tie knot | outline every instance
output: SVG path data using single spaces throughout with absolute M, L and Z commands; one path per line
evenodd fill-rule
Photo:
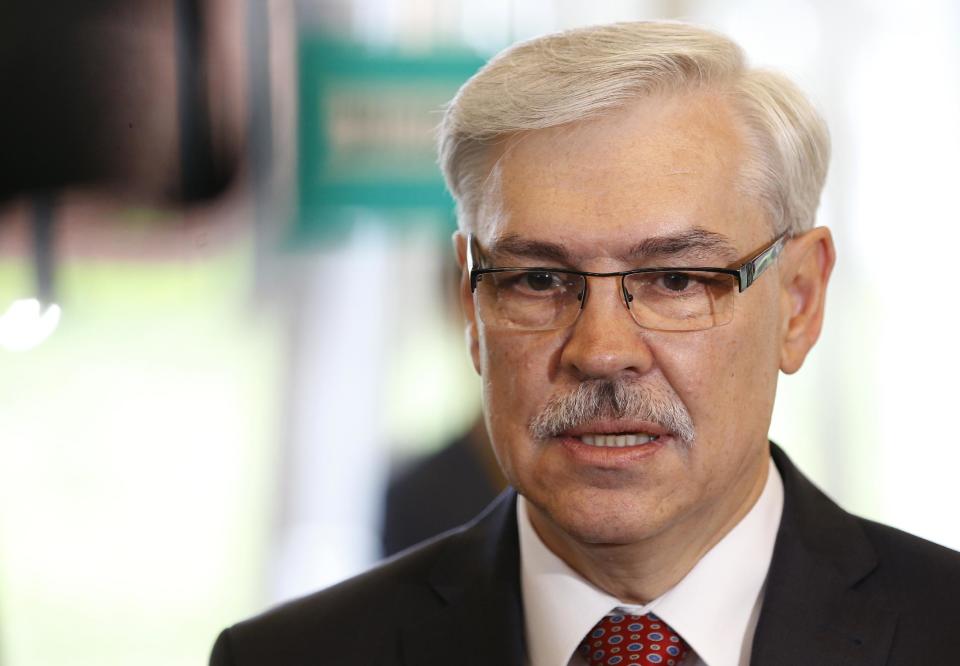
M 588 634 L 578 649 L 589 666 L 679 666 L 689 651 L 689 647 L 683 639 L 654 614 L 640 615 L 613 613 L 605 616 Z

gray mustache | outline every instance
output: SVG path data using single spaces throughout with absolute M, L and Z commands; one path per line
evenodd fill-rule
M 673 391 L 634 382 L 607 380 L 592 380 L 581 383 L 570 393 L 553 396 L 529 424 L 530 433 L 536 440 L 545 440 L 588 422 L 603 419 L 632 419 L 654 422 L 674 435 L 689 449 L 695 438 L 695 427 L 687 409 Z

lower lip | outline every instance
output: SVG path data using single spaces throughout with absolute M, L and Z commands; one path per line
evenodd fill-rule
M 669 435 L 662 435 L 656 439 L 640 445 L 620 447 L 607 447 L 593 446 L 586 444 L 580 439 L 576 437 L 561 437 L 557 440 L 565 452 L 579 464 L 604 468 L 621 468 L 650 458 L 670 443 L 673 438 Z

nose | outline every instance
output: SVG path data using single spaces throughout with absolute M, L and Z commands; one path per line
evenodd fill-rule
M 639 376 L 649 371 L 654 366 L 654 358 L 646 336 L 646 331 L 636 324 L 625 305 L 619 278 L 593 278 L 589 284 L 587 298 L 579 317 L 573 325 L 561 353 L 560 364 L 580 380 L 626 378 L 632 375 Z

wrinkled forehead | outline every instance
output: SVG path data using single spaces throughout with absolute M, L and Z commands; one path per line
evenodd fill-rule
M 603 247 L 615 248 L 625 242 L 636 243 L 648 238 L 682 234 L 702 230 L 724 236 L 748 249 L 770 236 L 759 199 L 744 191 L 741 175 L 748 151 L 737 121 L 721 96 L 701 93 L 667 97 L 651 97 L 604 116 L 577 123 L 519 134 L 502 143 L 496 151 L 478 210 L 476 234 L 481 243 L 511 235 L 553 241 L 567 246 L 571 252 L 597 252 Z

